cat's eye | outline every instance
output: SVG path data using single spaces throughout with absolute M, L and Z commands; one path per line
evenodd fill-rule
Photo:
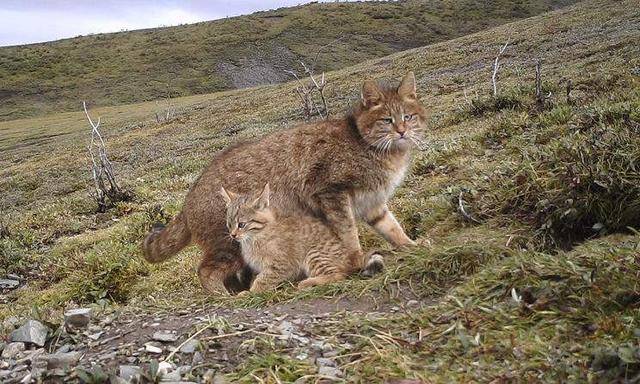
M 390 117 L 385 117 L 387 118 L 383 118 L 378 121 L 380 121 L 384 123 L 385 124 L 391 124 L 393 123 L 393 119 Z
M 237 225 L 237 226 L 239 229 L 243 229 L 246 225 L 246 223 L 244 222 L 239 222 Z
M 409 121 L 414 120 L 412 119 L 416 116 L 413 114 L 407 114 L 403 116 L 403 120 L 405 121 Z

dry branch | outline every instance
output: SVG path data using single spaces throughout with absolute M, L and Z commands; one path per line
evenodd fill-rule
M 546 100 L 551 97 L 551 92 L 547 95 L 543 95 L 542 79 L 541 81 L 542 74 L 542 70 L 541 61 L 539 58 L 535 60 L 535 94 L 536 104 L 539 110 L 543 110 L 544 106 Z
M 500 64 L 499 61 L 500 57 L 505 51 L 509 43 L 508 40 L 502 47 L 499 51 L 495 59 L 493 66 L 492 82 L 493 88 L 493 97 L 497 96 L 497 75 Z
M 464 206 L 463 193 L 465 193 L 461 191 L 458 197 L 458 210 L 461 215 L 467 220 L 476 223 L 481 223 L 480 221 L 475 218 L 467 212 Z
M 100 123 L 100 118 L 95 122 L 91 119 L 86 106 L 86 102 L 83 101 L 83 108 L 86 116 L 91 127 L 91 139 L 88 148 L 89 155 L 92 163 L 92 174 L 94 182 L 94 190 L 92 194 L 98 205 L 98 212 L 104 212 L 115 203 L 119 201 L 124 201 L 129 199 L 130 195 L 118 185 L 112 165 L 108 157 L 104 141 L 99 129 Z
M 573 84 L 571 79 L 567 79 L 566 84 L 566 100 L 567 104 L 573 104 L 573 102 L 571 96 L 571 95 Z
M 297 60 L 303 69 L 304 79 L 294 70 L 285 70 L 285 72 L 293 77 L 297 82 L 296 92 L 300 99 L 305 120 L 308 120 L 315 115 L 319 116 L 323 119 L 328 119 L 329 115 L 329 111 L 325 94 L 326 79 L 324 71 L 318 78 L 315 72 L 315 66 L 320 55 L 323 50 L 341 40 L 345 36 L 341 36 L 327 44 L 320 47 L 316 53 L 313 61 L 310 66 L 306 65 L 302 60 Z

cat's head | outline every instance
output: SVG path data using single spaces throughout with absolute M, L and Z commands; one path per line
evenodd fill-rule
M 417 145 L 422 142 L 422 135 L 426 122 L 426 111 L 417 97 L 415 75 L 410 71 L 402 80 L 398 87 L 382 86 L 371 80 L 365 81 L 362 88 L 361 100 L 354 110 L 353 117 L 360 134 L 367 144 L 382 153 L 398 151 L 405 151 L 412 146 Z
M 227 227 L 231 238 L 238 241 L 242 241 L 250 238 L 257 233 L 265 228 L 274 218 L 273 214 L 270 208 L 269 201 L 270 189 L 267 183 L 262 191 L 257 193 L 239 194 L 228 191 L 223 187 L 221 187 L 220 193 L 226 202 L 227 210 Z

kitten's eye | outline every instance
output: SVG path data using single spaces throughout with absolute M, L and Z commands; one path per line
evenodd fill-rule
M 404 121 L 410 121 L 414 119 L 415 115 L 413 114 L 407 114 L 403 116 Z
M 393 119 L 390 117 L 385 117 L 387 118 L 383 118 L 378 121 L 380 121 L 385 124 L 391 124 L 393 123 Z
M 244 222 L 239 222 L 237 225 L 238 228 L 241 229 L 245 227 L 246 225 L 246 223 Z

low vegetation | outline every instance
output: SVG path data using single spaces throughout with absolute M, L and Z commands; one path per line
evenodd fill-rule
M 104 132 L 115 170 L 135 198 L 98 214 L 87 192 L 91 182 L 87 160 L 78 156 L 88 135 L 81 113 L 0 123 L 3 135 L 0 180 L 3 215 L 0 237 L 1 270 L 27 276 L 28 285 L 8 296 L 9 304 L 0 306 L 0 316 L 26 315 L 54 321 L 69 303 L 90 303 L 148 310 L 179 308 L 191 303 L 229 307 L 262 307 L 277 303 L 300 303 L 320 298 L 381 298 L 403 307 L 372 318 L 353 315 L 316 325 L 312 332 L 355 346 L 335 358 L 349 379 L 419 378 L 427 382 L 588 382 L 624 382 L 640 375 L 637 344 L 640 264 L 639 201 L 640 115 L 638 26 L 640 21 L 633 2 L 587 1 L 567 9 L 420 49 L 404 52 L 328 74 L 327 92 L 331 111 L 344 110 L 357 96 L 359 83 L 370 75 L 396 77 L 410 69 L 415 71 L 432 117 L 427 145 L 416 154 L 410 175 L 392 202 L 392 208 L 419 246 L 402 252 L 388 251 L 386 271 L 370 280 L 356 277 L 344 282 L 301 292 L 287 286 L 278 291 L 244 297 L 208 297 L 200 290 L 194 270 L 198 251 L 192 247 L 167 264 L 148 265 L 139 256 L 138 243 L 153 222 L 175 215 L 186 192 L 213 153 L 234 141 L 258 136 L 302 119 L 293 83 L 175 99 L 183 113 L 170 122 L 157 123 L 151 103 L 93 110 L 103 118 Z M 315 370 L 280 345 L 256 338 L 253 342 L 259 355 L 226 372 L 234 382 L 290 382 Z M 544 106 L 535 102 L 533 66 L 528 56 L 533 48 L 543 56 Z M 490 96 L 491 64 L 497 50 L 508 39 L 514 42 L 501 60 L 499 95 Z M 362 239 L 365 248 L 387 247 L 364 227 Z M 406 310 L 404 296 L 418 297 L 422 306 Z M 574 86 L 569 99 L 564 92 L 567 78 Z M 63 137 L 45 139 L 63 125 Z

